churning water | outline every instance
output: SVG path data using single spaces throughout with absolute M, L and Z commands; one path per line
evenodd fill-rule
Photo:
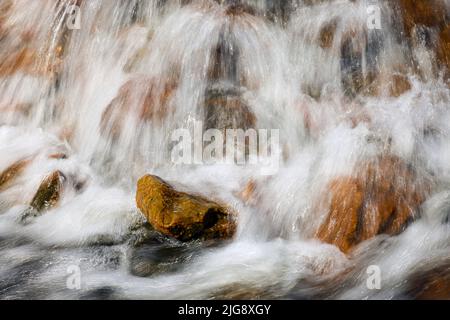
M 409 298 L 411 276 L 434 265 L 449 263 L 450 157 L 450 91 L 441 68 L 436 67 L 435 53 L 424 43 L 407 44 L 398 27 L 398 17 L 387 1 L 363 0 L 301 1 L 246 0 L 240 6 L 225 1 L 137 0 L 121 1 L 27 0 L 2 0 L 0 4 L 0 115 L 0 173 L 21 160 L 27 166 L 5 187 L 0 184 L 0 299 L 27 298 L 135 298 L 139 299 L 206 298 Z M 347 256 L 336 247 L 313 238 L 327 212 L 314 205 L 331 179 L 352 174 L 356 165 L 387 151 L 408 163 L 435 185 L 421 208 L 421 217 L 398 236 L 379 235 L 363 244 Z M 224 201 L 239 213 L 237 234 L 231 241 L 179 243 L 148 230 L 134 200 L 137 179 L 149 172 L 193 191 Z M 246 129 L 245 118 L 253 118 L 256 129 L 278 129 L 282 154 L 278 171 L 273 176 L 260 176 L 258 167 L 231 165 L 175 165 L 171 160 L 171 133 L 178 128 L 192 129 L 197 121 L 220 129 L 228 119 Z M 57 205 L 29 223 L 20 223 L 42 180 L 56 170 L 64 175 L 64 187 Z M 247 109 L 236 103 L 236 110 L 206 109 L 204 99 L 214 92 L 224 93 L 246 103 Z M 381 75 L 376 94 L 367 94 L 358 86 L 358 75 L 365 78 L 374 73 Z M 372 290 L 367 284 L 367 267 L 374 265 L 381 269 L 381 290 Z M 409 90 L 397 94 L 390 88 L 393 72 L 405 75 Z M 381 28 L 368 29 L 368 5 L 380 9 Z M 245 201 L 240 194 L 250 180 L 257 184 L 256 204 Z M 70 277 L 79 272 L 80 286 L 71 286 Z M 150 110 L 142 105 L 142 99 L 150 99 Z

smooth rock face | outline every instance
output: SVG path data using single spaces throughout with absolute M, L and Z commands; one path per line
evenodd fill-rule
M 188 241 L 198 239 L 219 239 L 231 237 L 235 233 L 236 226 L 233 215 L 229 209 L 217 203 L 199 196 L 177 191 L 166 182 L 156 176 L 146 175 L 139 180 L 137 186 L 136 202 L 138 207 L 145 216 L 150 224 L 157 230 L 164 234 L 175 238 L 181 241 Z
M 43 180 L 38 189 L 32 200 L 28 209 L 24 211 L 20 218 L 20 223 L 25 225 L 31 223 L 33 219 L 38 217 L 42 215 L 49 210 L 55 207 L 59 202 L 66 178 L 62 172 L 58 171 L 54 171 Z
M 408 297 L 421 300 L 450 300 L 450 262 L 447 258 L 447 261 L 442 262 L 424 271 L 420 271 L 416 272 L 410 277 L 408 282 L 410 287 L 407 291 Z
M 0 174 L 0 191 L 2 191 L 9 187 L 7 186 L 24 171 L 30 162 L 30 159 L 25 159 L 18 161 L 7 168 L 2 172 Z
M 31 203 L 31 207 L 40 212 L 48 210 L 55 206 L 58 202 L 61 196 L 63 185 L 65 178 L 63 174 L 59 171 L 55 171 L 43 180 Z
M 348 252 L 356 245 L 379 234 L 395 235 L 402 232 L 410 222 L 418 217 L 419 206 L 423 203 L 429 190 L 429 185 L 424 181 L 420 181 L 412 167 L 398 158 L 391 156 L 385 156 L 360 168 L 357 175 L 353 177 L 344 177 L 338 178 L 331 182 L 327 190 L 331 196 L 331 202 L 328 215 L 324 222 L 316 233 L 316 237 L 325 242 L 336 245 L 344 252 Z

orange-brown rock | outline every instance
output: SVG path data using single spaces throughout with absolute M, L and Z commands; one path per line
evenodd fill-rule
M 6 29 L 4 25 L 12 8 L 13 4 L 12 0 L 2 0 L 0 4 L 0 41 L 6 34 Z
M 412 167 L 400 159 L 392 156 L 384 156 L 359 167 L 355 176 L 338 178 L 331 182 L 327 189 L 331 197 L 328 215 L 316 234 L 317 238 L 325 242 L 336 245 L 344 252 L 348 252 L 356 245 L 379 234 L 395 235 L 403 231 L 410 221 L 417 219 L 419 206 L 423 203 L 431 185 L 420 179 Z
M 410 90 L 411 90 L 412 86 L 408 76 L 401 72 L 393 72 L 382 70 L 375 78 L 374 80 L 366 85 L 365 94 L 372 96 L 387 95 L 391 97 L 399 97 Z
M 256 181 L 252 179 L 247 183 L 242 191 L 238 193 L 238 197 L 247 205 L 255 205 L 257 202 L 257 183 Z
M 12 181 L 22 174 L 31 161 L 30 159 L 23 159 L 16 162 L 4 170 L 4 171 L 0 173 L 0 191 L 4 190 L 9 186 Z
M 440 63 L 447 68 L 447 72 L 446 77 L 450 79 L 450 25 L 447 25 L 441 32 L 439 36 L 439 42 L 437 52 L 437 56 Z
M 249 5 L 242 3 L 237 2 L 231 4 L 226 8 L 225 13 L 228 16 L 233 17 L 247 15 L 256 15 L 256 10 L 250 5 Z
M 408 280 L 409 288 L 411 289 L 407 290 L 408 297 L 421 300 L 450 300 L 450 261 L 428 268 L 428 270 L 415 272 Z
M 229 208 L 200 196 L 178 191 L 166 182 L 156 176 L 146 175 L 139 180 L 137 184 L 136 202 L 139 209 L 146 217 L 148 221 L 154 228 L 162 233 L 175 238 L 181 241 L 188 241 L 198 239 L 211 239 L 228 238 L 234 235 L 236 227 L 234 215 Z
M 407 76 L 400 74 L 394 74 L 391 78 L 389 89 L 389 93 L 391 97 L 398 97 L 408 91 L 412 88 L 411 84 Z
M 58 171 L 51 172 L 51 174 L 44 178 L 32 200 L 28 209 L 24 211 L 20 217 L 20 223 L 26 225 L 33 222 L 31 221 L 36 218 L 44 214 L 49 210 L 57 206 L 62 194 L 64 185 L 66 178 L 62 172 Z
M 210 129 L 210 128 L 222 130 L 231 129 L 241 129 L 246 130 L 251 128 L 256 129 L 256 117 L 247 104 L 243 100 L 238 93 L 230 92 L 223 92 L 219 90 L 218 92 L 209 92 L 205 102 L 205 124 L 206 129 Z
M 0 55 L 1 58 L 0 63 L 0 76 L 3 77 L 10 76 L 18 72 L 22 72 L 36 77 L 43 76 L 52 79 L 59 70 L 61 66 L 61 61 L 57 55 L 57 51 L 54 52 L 54 57 L 46 63 L 41 54 L 38 50 L 24 45 L 23 47 L 11 52 L 11 51 L 6 54 Z
M 0 5 L 0 41 L 5 41 L 8 50 L 0 50 L 0 76 L 4 77 L 20 72 L 36 77 L 43 76 L 51 79 L 55 79 L 62 66 L 62 57 L 64 49 L 64 44 L 67 42 L 68 36 L 65 28 L 57 28 L 56 24 L 54 28 L 49 28 L 47 33 L 44 34 L 36 29 L 24 26 L 14 20 L 15 16 L 21 9 L 20 7 L 14 8 L 16 4 L 8 0 L 4 0 Z M 51 10 L 48 4 L 43 3 L 43 10 Z M 57 24 L 61 22 L 56 19 L 52 23 Z M 47 11 L 51 16 L 54 12 L 57 18 L 56 12 Z M 55 33 L 56 28 L 60 31 Z M 9 17 L 11 21 L 7 21 Z
M 404 28 L 407 36 L 410 37 L 412 34 L 415 26 L 422 26 L 434 28 L 435 27 L 443 27 L 446 23 L 446 10 L 444 1 L 440 0 L 422 0 L 418 1 L 404 0 L 399 0 L 394 4 L 398 5 L 403 19 Z
M 55 206 L 58 202 L 61 196 L 62 191 L 64 182 L 66 179 L 63 173 L 59 171 L 55 171 L 49 175 L 43 180 L 38 189 L 30 204 L 32 208 L 39 212 L 47 211 Z
M 319 37 L 319 45 L 324 49 L 328 49 L 332 47 L 334 39 L 337 26 L 337 21 L 334 20 L 329 23 L 328 23 L 320 30 Z
M 175 81 L 171 80 L 165 81 L 161 79 L 142 77 L 138 77 L 127 82 L 121 87 L 117 95 L 106 108 L 102 115 L 101 122 L 102 132 L 116 138 L 121 132 L 124 120 L 130 116 L 134 117 L 138 122 L 147 122 L 155 119 L 157 123 L 162 121 L 172 111 L 169 101 L 175 92 L 176 86 Z
M 9 76 L 19 71 L 29 71 L 34 74 L 34 64 L 36 56 L 35 52 L 26 48 L 23 48 L 15 52 L 12 52 L 4 59 L 0 62 L 0 76 Z

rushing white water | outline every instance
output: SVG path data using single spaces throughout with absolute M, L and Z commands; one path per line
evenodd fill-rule
M 444 222 L 450 209 L 450 90 L 439 73 L 430 71 L 435 59 L 432 51 L 420 45 L 409 47 L 396 36 L 395 15 L 385 1 L 289 1 L 286 9 L 276 1 L 245 1 L 254 13 L 235 13 L 225 1 L 111 1 L 107 0 L 81 1 L 81 29 L 67 30 L 73 0 L 13 0 L 6 16 L 3 23 L 7 35 L 0 39 L 0 57 L 13 56 L 23 48 L 34 52 L 43 70 L 18 69 L 13 72 L 0 72 L 0 172 L 22 159 L 32 159 L 22 174 L 0 194 L 0 298 L 275 298 L 407 298 L 407 277 L 430 264 L 449 261 L 450 225 Z M 347 257 L 337 247 L 314 240 L 313 235 L 327 214 L 313 205 L 328 182 L 335 177 L 351 175 L 357 162 L 385 153 L 388 140 L 390 153 L 410 163 L 437 185 L 422 207 L 422 217 L 397 237 L 378 236 Z M 204 95 L 214 86 L 238 91 L 257 120 L 257 129 L 279 129 L 283 155 L 279 171 L 272 177 L 260 177 L 258 168 L 226 165 L 177 166 L 170 159 L 171 133 L 178 128 L 193 129 L 195 121 L 205 121 Z M 205 195 L 221 199 L 240 213 L 236 238 L 222 243 L 179 243 L 152 233 L 144 244 L 135 247 L 133 239 L 141 236 L 144 219 L 136 208 L 134 200 L 136 179 L 149 172 Z M 349 92 L 343 83 L 342 45 L 350 37 L 362 47 L 361 72 L 365 75 L 375 69 L 384 75 L 393 70 L 408 69 L 411 55 L 416 55 L 421 76 L 408 72 L 411 89 L 394 98 L 385 87 L 375 96 Z M 67 178 L 59 205 L 25 226 L 18 221 L 43 179 L 57 169 Z M 367 30 L 367 5 L 379 5 L 384 22 L 382 30 Z M 151 89 L 155 113 L 164 107 L 165 116 L 142 120 L 141 102 Z M 368 290 L 366 268 L 377 264 L 382 271 L 382 290 Z M 108 122 L 103 119 L 114 99 L 127 84 L 133 94 L 128 94 L 126 107 L 117 106 Z M 257 205 L 246 204 L 238 195 L 250 180 L 257 180 Z M 68 267 L 81 267 L 81 289 L 67 289 Z M 220 63 L 226 69 L 212 76 L 211 67 L 217 47 L 228 54 Z M 334 23 L 334 36 L 327 49 L 320 45 L 321 29 Z M 351 276 L 341 283 L 332 279 L 347 269 Z M 353 122 L 362 115 L 368 115 L 372 121 Z

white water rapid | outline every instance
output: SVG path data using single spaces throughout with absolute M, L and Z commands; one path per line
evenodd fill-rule
M 409 41 L 398 13 L 389 1 L 375 0 L 286 1 L 264 0 L 227 1 L 139 0 L 117 1 L 105 0 L 0 0 L 0 174 L 19 162 L 14 178 L 0 185 L 0 299 L 173 299 L 242 298 L 413 299 L 415 287 L 409 279 L 435 266 L 445 265 L 448 279 L 450 262 L 450 91 L 443 67 L 427 42 L 438 41 L 432 30 L 416 41 Z M 420 173 L 420 183 L 433 185 L 418 209 L 420 216 L 398 235 L 380 234 L 360 244 L 353 252 L 345 253 L 333 244 L 322 242 L 314 236 L 327 215 L 326 187 L 334 179 L 355 174 L 358 164 L 387 153 Z M 182 243 L 149 230 L 135 203 L 136 181 L 149 172 L 186 189 L 222 201 L 239 214 L 236 234 L 230 240 Z M 206 127 L 222 129 L 228 120 L 242 129 L 278 129 L 282 153 L 277 173 L 262 177 L 258 166 L 207 164 L 177 165 L 171 160 L 172 134 L 177 128 L 193 129 L 198 120 Z M 57 205 L 26 223 L 21 220 L 44 178 L 56 171 L 61 173 L 64 185 Z M 234 110 L 206 109 L 205 100 L 215 92 L 239 100 Z M 367 285 L 367 267 L 376 265 L 381 272 L 381 288 L 374 290 Z M 368 6 L 380 9 L 381 28 L 368 29 Z M 377 73 L 376 93 L 368 93 L 360 82 Z M 246 201 L 241 194 L 250 180 L 256 185 L 252 201 Z M 69 285 L 74 272 L 79 272 L 80 282 L 76 289 Z M 449 16 L 450 2 L 445 0 L 442 14 Z M 406 82 L 407 90 L 396 91 L 399 81 Z

